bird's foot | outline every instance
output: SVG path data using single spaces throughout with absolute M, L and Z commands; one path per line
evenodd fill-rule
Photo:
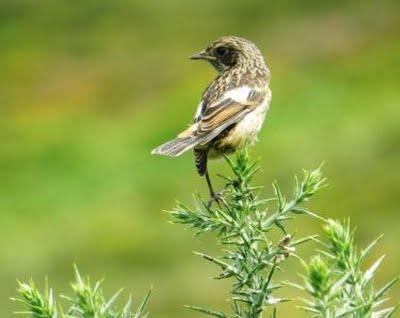
M 237 181 L 235 180 L 233 180 L 229 182 L 223 187 L 223 189 L 217 192 L 212 191 L 210 194 L 210 199 L 208 202 L 207 206 L 210 207 L 211 207 L 214 202 L 217 203 L 220 207 L 221 203 L 225 203 L 226 206 L 226 204 L 225 200 L 223 198 L 229 187 L 237 187 Z
M 209 208 L 211 207 L 213 203 L 217 203 L 219 206 L 223 203 L 224 203 L 223 197 L 227 189 L 225 188 L 220 191 L 217 192 L 213 192 L 209 195 L 211 196 L 210 200 L 209 200 L 207 205 Z
M 220 207 L 221 202 L 222 204 L 222 198 L 218 191 L 217 193 L 215 193 L 211 194 L 211 197 L 207 204 L 207 207 L 210 208 L 211 208 L 211 207 L 213 203 L 217 203 Z

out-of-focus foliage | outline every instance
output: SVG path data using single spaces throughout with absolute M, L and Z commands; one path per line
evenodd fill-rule
M 53 293 L 52 289 L 48 287 L 46 281 L 46 286 L 43 292 L 39 290 L 34 282 L 24 283 L 20 282 L 17 291 L 19 297 L 11 299 L 21 303 L 25 309 L 15 313 L 32 318 L 86 318 L 90 317 L 97 318 L 148 318 L 148 313 L 146 308 L 150 295 L 149 291 L 134 311 L 132 308 L 132 299 L 128 300 L 121 309 L 117 309 L 115 304 L 120 296 L 121 290 L 115 293 L 110 299 L 106 299 L 103 293 L 101 280 L 92 285 L 89 278 L 83 278 L 76 266 L 75 269 L 75 282 L 71 284 L 74 292 L 74 296 L 60 296 L 67 301 L 66 309 L 59 305 L 57 297 Z
M 328 241 L 325 245 L 326 250 L 322 250 L 307 263 L 304 263 L 306 270 L 306 274 L 304 278 L 304 286 L 299 286 L 300 289 L 306 291 L 309 295 L 309 299 L 305 299 L 303 309 L 309 313 L 311 317 L 335 318 L 339 317 L 358 318 L 392 318 L 399 306 L 391 306 L 387 304 L 389 290 L 398 283 L 400 277 L 395 277 L 381 287 L 375 286 L 374 281 L 377 271 L 380 267 L 384 257 L 380 257 L 364 270 L 366 260 L 379 239 L 374 240 L 365 248 L 359 251 L 355 242 L 354 230 L 351 229 L 349 220 L 341 223 L 333 220 L 328 220 L 324 227 Z
M 330 182 L 329 190 L 315 200 L 313 205 L 321 215 L 328 211 L 330 217 L 351 216 L 362 245 L 378 233 L 385 233 L 385 239 L 375 252 L 387 255 L 387 266 L 382 270 L 377 283 L 384 283 L 397 273 L 400 262 L 398 248 L 400 215 L 397 198 L 400 186 L 400 90 L 399 2 L 394 0 L 370 1 L 264 1 L 180 1 L 129 0 L 111 1 L 66 0 L 50 1 L 2 0 L 0 4 L 0 279 L 0 316 L 9 317 L 16 305 L 7 299 L 14 294 L 15 277 L 40 279 L 47 273 L 57 292 L 66 293 L 64 282 L 70 280 L 70 265 L 74 261 L 95 277 L 106 277 L 111 290 L 124 286 L 144 294 L 151 283 L 155 283 L 157 295 L 152 302 L 152 317 L 187 317 L 183 303 L 207 304 L 211 308 L 227 309 L 225 286 L 203 278 L 215 275 L 213 267 L 205 267 L 194 257 L 187 257 L 190 251 L 205 246 L 213 255 L 214 245 L 207 237 L 190 241 L 190 235 L 168 224 L 168 217 L 160 211 L 174 207 L 174 197 L 188 202 L 193 189 L 206 193 L 205 183 L 196 174 L 190 154 L 174 160 L 148 155 L 151 149 L 174 135 L 191 120 L 202 90 L 216 73 L 206 64 L 189 61 L 186 57 L 201 49 L 211 40 L 221 35 L 234 34 L 249 38 L 260 46 L 271 69 L 273 98 L 269 114 L 253 156 L 260 156 L 264 173 L 256 178 L 257 184 L 268 185 L 271 179 L 277 178 L 284 184 L 298 169 L 316 166 L 325 159 L 325 170 Z M 289 230 L 300 235 L 318 231 L 318 226 L 305 220 Z M 223 173 L 227 169 L 223 163 L 210 163 L 211 173 Z M 282 304 L 282 315 L 290 313 L 290 308 Z M 288 272 L 278 273 L 284 278 L 290 279 Z M 287 266 L 298 267 L 295 261 Z

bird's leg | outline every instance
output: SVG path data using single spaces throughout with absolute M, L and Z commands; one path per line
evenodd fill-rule
M 205 173 L 205 176 L 209 190 L 211 198 L 214 199 L 215 199 L 216 195 L 216 193 L 214 192 L 212 184 L 210 178 L 208 171 L 208 169 Z
M 213 202 L 217 202 L 219 205 L 221 202 L 221 193 L 219 192 L 215 192 L 213 189 L 213 188 L 209 174 L 207 169 L 205 176 L 209 190 L 211 199 L 209 200 L 208 204 L 209 208 L 211 206 Z
M 208 186 L 210 194 L 210 198 L 211 197 L 208 203 L 208 207 L 209 207 L 215 202 L 219 205 L 222 203 L 226 204 L 223 199 L 223 195 L 232 184 L 230 183 L 226 184 L 222 190 L 217 192 L 214 191 L 213 188 L 210 177 L 208 173 L 208 171 L 206 171 L 205 176 Z

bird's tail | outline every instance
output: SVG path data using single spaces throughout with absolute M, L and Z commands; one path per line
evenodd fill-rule
M 151 153 L 154 154 L 162 155 L 171 156 L 175 157 L 180 155 L 186 151 L 192 148 L 198 144 L 198 138 L 196 138 L 192 136 L 187 136 L 189 137 L 178 137 L 161 145 L 153 150 L 152 151 Z

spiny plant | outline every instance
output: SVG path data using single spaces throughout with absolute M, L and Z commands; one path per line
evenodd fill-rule
M 296 286 L 310 294 L 310 299 L 303 300 L 306 305 L 302 307 L 314 317 L 335 318 L 343 317 L 354 318 L 387 318 L 392 317 L 398 306 L 382 308 L 383 304 L 387 301 L 386 294 L 398 281 L 399 277 L 394 278 L 382 287 L 377 289 L 372 285 L 375 275 L 383 260 L 383 255 L 365 270 L 361 269 L 363 264 L 380 237 L 371 242 L 365 249 L 358 250 L 355 244 L 354 232 L 351 228 L 349 220 L 342 222 L 328 220 L 324 227 L 328 242 L 323 243 L 324 249 L 320 251 L 318 255 L 314 256 L 308 264 L 304 263 L 306 271 L 303 286 Z
M 186 306 L 192 309 L 210 316 L 222 318 L 259 318 L 269 311 L 270 317 L 277 317 L 277 305 L 287 299 L 274 296 L 276 290 L 285 285 L 293 285 L 307 292 L 311 297 L 303 307 L 312 317 L 335 318 L 391 318 L 397 307 L 378 308 L 386 301 L 385 297 L 388 290 L 397 282 L 398 278 L 393 279 L 380 289 L 375 289 L 372 280 L 383 258 L 378 259 L 369 269 L 362 271 L 361 266 L 378 240 L 373 241 L 368 247 L 359 252 L 354 243 L 354 234 L 348 221 L 343 223 L 326 220 L 312 212 L 303 205 L 319 190 L 325 186 L 326 179 L 322 175 L 320 168 L 310 171 L 305 171 L 302 178 L 295 178 L 294 191 L 290 199 L 284 196 L 277 182 L 273 183 L 273 197 L 263 199 L 258 196 L 262 188 L 251 186 L 251 180 L 259 168 L 258 164 L 249 162 L 248 151 L 239 152 L 234 160 L 226 158 L 233 172 L 233 178 L 225 178 L 227 184 L 218 204 L 210 205 L 197 197 L 194 209 L 178 202 L 177 208 L 170 212 L 173 221 L 193 228 L 196 235 L 208 232 L 215 233 L 219 244 L 223 246 L 222 256 L 217 257 L 197 252 L 195 253 L 219 267 L 220 273 L 215 279 L 232 279 L 231 300 L 232 314 L 196 306 Z M 305 285 L 297 285 L 290 282 L 277 282 L 274 275 L 290 255 L 301 259 L 296 253 L 297 246 L 310 240 L 319 241 L 313 235 L 294 240 L 292 233 L 288 233 L 287 222 L 299 215 L 306 215 L 323 220 L 329 243 L 321 243 L 327 250 L 318 250 L 318 254 L 308 264 L 304 263 L 306 268 Z M 274 240 L 271 234 L 273 230 L 281 231 L 281 238 Z
M 225 158 L 233 172 L 233 178 L 225 178 L 227 184 L 224 191 L 220 197 L 219 204 L 208 204 L 197 197 L 195 208 L 191 208 L 179 202 L 176 209 L 170 212 L 173 222 L 186 225 L 194 229 L 197 234 L 208 232 L 216 233 L 219 243 L 224 246 L 223 255 L 218 257 L 198 252 L 196 254 L 219 267 L 220 272 L 216 279 L 234 279 L 231 291 L 231 302 L 232 314 L 196 306 L 187 306 L 192 309 L 211 316 L 223 318 L 260 318 L 268 307 L 272 307 L 270 311 L 272 316 L 276 318 L 276 305 L 288 299 L 275 297 L 273 293 L 283 285 L 275 281 L 274 273 L 290 255 L 295 255 L 296 247 L 314 238 L 314 236 L 309 236 L 294 240 L 293 235 L 286 230 L 286 223 L 299 215 L 318 216 L 303 206 L 318 190 L 325 186 L 325 180 L 319 168 L 311 171 L 305 171 L 301 179 L 295 178 L 294 191 L 290 199 L 284 196 L 277 182 L 273 183 L 274 195 L 270 198 L 260 198 L 258 194 L 262 188 L 252 186 L 250 183 L 254 175 L 259 169 L 257 162 L 250 163 L 247 150 L 238 153 L 235 159 Z M 274 241 L 268 233 L 275 229 L 282 233 L 280 238 Z
M 21 303 L 25 306 L 26 310 L 17 312 L 31 318 L 145 318 L 149 316 L 146 307 L 151 292 L 150 290 L 134 312 L 131 308 L 132 302 L 130 298 L 121 309 L 116 309 L 115 304 L 122 290 L 120 290 L 109 299 L 106 299 L 101 288 L 102 283 L 101 281 L 91 284 L 90 279 L 82 277 L 77 267 L 75 265 L 75 281 L 71 284 L 74 294 L 71 296 L 60 296 L 68 301 L 69 305 L 67 310 L 63 311 L 62 307 L 58 305 L 54 296 L 52 289 L 48 287 L 47 281 L 43 292 L 41 292 L 32 280 L 28 283 L 18 282 L 18 297 L 12 299 Z
M 368 256 L 380 238 L 375 240 L 365 248 L 360 250 L 356 247 L 354 234 L 349 221 L 341 222 L 326 220 L 303 206 L 310 198 L 326 184 L 320 168 L 304 172 L 301 178 L 295 178 L 293 193 L 289 199 L 282 192 L 277 182 L 273 182 L 273 195 L 269 198 L 259 198 L 262 188 L 251 185 L 252 178 L 259 169 L 258 163 L 250 163 L 247 150 L 243 150 L 233 159 L 226 158 L 234 177 L 223 177 L 226 181 L 226 186 L 218 201 L 211 204 L 196 196 L 194 208 L 190 208 L 180 202 L 170 214 L 173 222 L 183 224 L 194 229 L 197 235 L 208 232 L 215 233 L 218 243 L 223 247 L 221 256 L 216 257 L 205 253 L 195 252 L 199 256 L 217 266 L 220 272 L 215 279 L 232 279 L 231 298 L 231 312 L 227 313 L 196 306 L 186 306 L 191 309 L 210 316 L 221 318 L 259 318 L 268 313 L 270 318 L 278 318 L 277 305 L 289 299 L 276 296 L 275 292 L 286 284 L 299 288 L 309 296 L 302 307 L 312 318 L 389 318 L 393 316 L 398 306 L 383 306 L 387 300 L 386 296 L 389 290 L 398 282 L 399 278 L 395 278 L 380 288 L 374 288 L 373 279 L 384 257 L 374 262 L 367 269 L 363 269 Z M 68 310 L 64 311 L 56 302 L 51 289 L 46 285 L 44 292 L 40 292 L 34 283 L 19 283 L 18 296 L 15 300 L 24 304 L 26 311 L 19 312 L 33 318 L 148 318 L 146 307 L 150 294 L 148 293 L 135 311 L 131 311 L 131 299 L 120 309 L 115 308 L 115 303 L 120 293 L 118 292 L 108 300 L 104 297 L 100 281 L 92 285 L 88 278 L 84 279 L 75 266 L 75 281 L 72 285 L 74 293 L 71 297 L 62 296 L 68 301 Z M 325 242 L 320 241 L 314 234 L 294 240 L 294 234 L 288 232 L 287 223 L 300 215 L 304 215 L 322 220 L 327 238 Z M 305 265 L 304 284 L 296 284 L 292 282 L 280 282 L 275 275 L 289 257 L 296 257 Z M 310 240 L 318 242 L 323 247 L 317 250 L 317 254 L 306 264 L 296 253 L 296 247 Z M 279 235 L 272 235 L 274 231 Z

